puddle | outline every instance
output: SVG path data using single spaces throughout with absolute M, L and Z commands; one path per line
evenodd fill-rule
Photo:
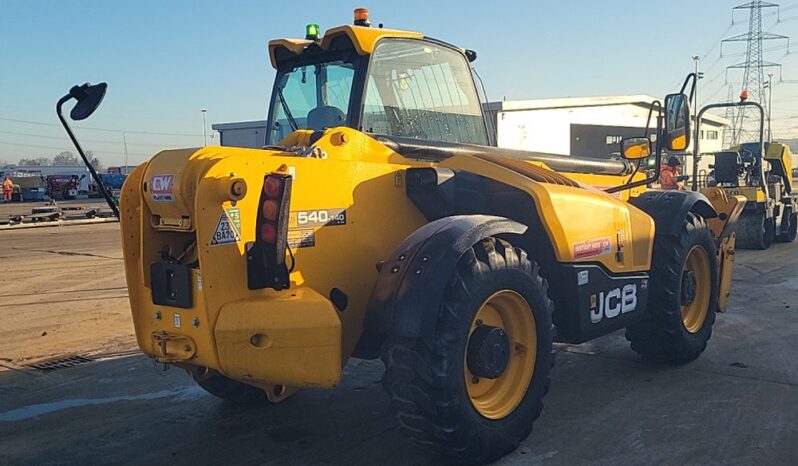
M 175 398 L 181 401 L 191 401 L 207 395 L 207 393 L 199 387 L 194 385 L 175 390 L 166 390 L 150 393 L 100 398 L 70 399 L 31 405 L 0 413 L 0 422 L 8 422 L 24 420 L 51 413 L 74 408 L 107 404 L 125 401 L 133 401 L 152 400 L 164 398 Z

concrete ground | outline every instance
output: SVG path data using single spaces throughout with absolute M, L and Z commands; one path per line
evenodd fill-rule
M 303 390 L 280 405 L 246 409 L 232 406 L 200 391 L 180 369 L 163 370 L 141 355 L 122 356 L 134 347 L 122 274 L 117 223 L 5 232 L 0 237 L 0 264 L 16 272 L 0 279 L 0 362 L 0 432 L 0 464 L 400 464 L 433 465 L 441 461 L 420 451 L 401 435 L 379 384 L 383 366 L 379 362 L 354 360 L 345 370 L 344 384 L 335 390 Z M 621 332 L 578 346 L 560 345 L 547 405 L 530 438 L 497 464 L 794 464 L 798 459 L 798 323 L 798 244 L 777 244 L 769 251 L 739 251 L 730 310 L 719 316 L 707 351 L 695 362 L 678 368 L 642 362 L 630 349 Z M 101 359 L 75 367 L 44 373 L 23 367 L 27 362 L 55 354 L 91 354 Z

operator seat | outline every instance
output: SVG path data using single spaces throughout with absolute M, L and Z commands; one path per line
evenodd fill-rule
M 714 167 L 715 175 L 714 175 L 716 183 L 732 184 L 736 188 L 738 185 L 738 181 L 739 169 L 742 165 L 742 160 L 739 152 L 733 151 L 724 151 L 715 154 L 715 162 Z
M 309 129 L 318 130 L 322 130 L 326 128 L 337 127 L 343 125 L 346 119 L 346 116 L 344 112 L 338 108 L 333 106 L 322 106 L 311 109 L 307 116 L 307 125 Z

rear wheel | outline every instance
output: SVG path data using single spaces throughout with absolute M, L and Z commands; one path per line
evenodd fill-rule
M 781 242 L 791 242 L 795 241 L 798 231 L 798 213 L 795 213 L 788 209 L 784 214 L 782 224 L 781 233 L 777 239 Z
M 678 236 L 655 236 L 650 288 L 649 308 L 640 322 L 627 328 L 626 337 L 631 343 L 632 349 L 647 358 L 661 362 L 682 363 L 694 360 L 703 352 L 710 337 L 718 303 L 718 268 L 714 240 L 710 230 L 702 218 L 689 213 Z
M 531 431 L 533 422 L 542 412 L 542 399 L 550 385 L 549 373 L 553 362 L 552 344 L 554 333 L 551 317 L 553 305 L 547 296 L 547 283 L 540 277 L 538 266 L 521 250 L 502 240 L 489 238 L 476 245 L 461 258 L 447 288 L 431 336 L 424 338 L 389 338 L 383 349 L 383 361 L 387 367 L 383 382 L 403 431 L 419 445 L 460 462 L 481 463 L 493 461 L 514 449 Z

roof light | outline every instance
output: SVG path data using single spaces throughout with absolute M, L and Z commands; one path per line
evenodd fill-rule
M 305 36 L 306 40 L 315 40 L 319 39 L 320 33 L 319 29 L 320 29 L 318 24 L 311 24 L 306 24 L 306 34 Z
M 369 14 L 367 8 L 356 8 L 354 11 L 354 24 L 358 26 L 371 27 L 371 24 L 369 20 Z
M 740 100 L 741 102 L 746 101 L 749 97 L 749 92 L 747 89 L 743 89 L 740 94 Z

